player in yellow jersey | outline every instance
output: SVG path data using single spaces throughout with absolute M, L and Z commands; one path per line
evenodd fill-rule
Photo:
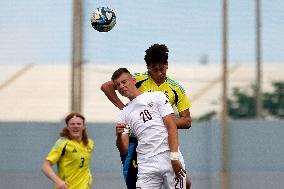
M 165 93 L 170 102 L 172 106 L 175 106 L 178 112 L 179 116 L 176 117 L 175 121 L 177 125 L 178 129 L 189 129 L 191 125 L 191 120 L 189 108 L 190 108 L 190 104 L 188 98 L 184 89 L 179 83 L 168 77 L 166 73 L 168 68 L 168 53 L 169 51 L 167 46 L 163 44 L 153 44 L 145 51 L 146 53 L 144 58 L 148 71 L 141 73 L 137 73 L 133 74 L 136 80 L 136 86 L 140 92 L 148 92 L 161 91 Z M 127 154 L 121 154 L 121 158 L 123 166 L 123 172 L 126 183 L 128 189 L 135 189 L 137 170 L 136 157 L 137 138 L 130 136 L 129 141 L 129 146 Z M 113 104 L 120 109 L 123 109 L 125 105 L 123 103 L 118 97 L 115 92 L 115 88 L 112 81 L 108 81 L 101 86 L 101 89 Z M 189 189 L 191 184 L 188 176 L 187 178 L 187 184 L 186 188 Z
M 79 113 L 73 112 L 66 116 L 65 121 L 66 125 L 60 134 L 61 137 L 58 139 L 45 159 L 42 166 L 42 170 L 45 175 L 51 180 L 55 183 L 55 188 L 62 189 L 90 189 L 92 184 L 92 175 L 89 166 L 89 161 L 94 147 L 94 143 L 92 139 L 88 138 L 85 125 L 85 117 Z M 52 165 L 57 164 L 58 174 L 53 171 Z

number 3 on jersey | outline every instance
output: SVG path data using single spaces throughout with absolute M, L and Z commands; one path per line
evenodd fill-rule
M 85 158 L 83 157 L 79 158 L 81 159 L 81 162 L 79 168 L 85 167 L 84 166 Z
M 152 119 L 152 117 L 148 110 L 143 110 L 145 111 L 140 112 L 140 116 L 141 116 L 144 122 L 144 123 Z

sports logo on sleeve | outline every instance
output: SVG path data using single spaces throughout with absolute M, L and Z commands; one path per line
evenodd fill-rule
M 150 108 L 153 107 L 154 103 L 152 102 L 151 101 L 148 105 Z
M 166 99 L 165 104 L 169 103 L 168 99 L 167 101 Z

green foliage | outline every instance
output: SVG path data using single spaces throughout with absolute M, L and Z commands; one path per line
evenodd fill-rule
M 233 118 L 251 118 L 256 116 L 256 108 L 255 97 L 244 92 L 241 92 L 239 88 L 234 88 L 233 91 L 233 95 L 232 99 L 228 99 L 228 112 L 230 117 Z
M 252 94 L 242 91 L 238 88 L 234 88 L 232 97 L 228 99 L 228 113 L 231 118 L 235 119 L 256 118 L 256 107 L 255 88 L 253 85 L 251 88 Z M 267 117 L 268 116 L 278 118 L 284 118 L 284 82 L 273 82 L 273 92 L 266 92 L 262 94 L 263 106 L 263 111 Z M 209 112 L 197 119 L 199 121 L 206 121 L 212 119 L 216 114 L 216 112 Z
M 266 111 L 270 114 L 276 117 L 280 118 L 284 118 L 284 83 L 282 82 L 276 82 L 274 83 L 273 84 L 274 88 L 274 92 L 270 93 L 264 93 L 263 98 L 263 106 Z
M 256 116 L 256 100 L 255 95 L 250 95 L 244 92 L 241 92 L 239 88 L 235 88 L 233 92 L 233 96 L 232 98 L 228 100 L 228 106 L 229 116 L 232 118 L 255 118 Z M 262 94 L 263 100 L 263 111 L 265 112 L 266 116 L 269 116 L 279 118 L 284 118 L 284 82 L 274 82 L 273 85 L 273 91 L 269 93 L 270 92 L 266 92 Z M 253 85 L 252 88 L 253 94 L 255 94 L 255 88 Z

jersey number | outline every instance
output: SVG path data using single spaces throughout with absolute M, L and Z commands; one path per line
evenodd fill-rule
M 143 118 L 144 123 L 152 119 L 152 117 L 148 110 L 143 110 L 145 111 L 140 112 L 140 116 Z
M 81 163 L 79 167 L 80 168 L 82 168 L 84 165 L 85 158 L 83 157 L 79 158 L 81 159 Z
M 184 187 L 183 185 L 184 181 L 183 183 L 183 178 L 180 179 L 176 177 L 175 179 L 176 183 L 175 185 L 175 189 L 183 189 Z

